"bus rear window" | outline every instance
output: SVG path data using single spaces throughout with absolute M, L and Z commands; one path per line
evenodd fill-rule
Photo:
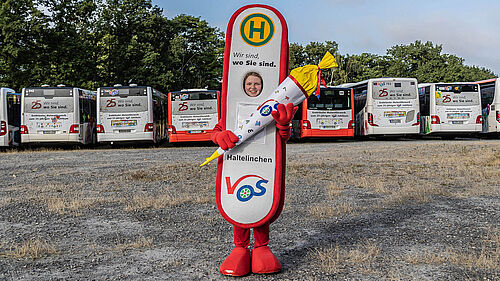
M 473 85 L 465 84 L 457 84 L 447 85 L 441 84 L 436 86 L 436 93 L 435 91 L 436 99 L 436 105 L 447 106 L 474 106 L 480 104 L 480 97 L 478 85 L 474 84 Z
M 216 92 L 192 92 L 186 93 L 178 92 L 176 93 L 172 93 L 171 100 L 174 101 L 198 100 L 213 100 L 217 98 L 217 96 Z
M 55 97 L 72 97 L 73 95 L 73 88 L 60 88 L 54 89 L 34 88 L 29 88 L 25 89 L 25 97 L 41 97 L 49 99 Z
M 100 91 L 100 96 L 103 97 L 113 97 L 120 96 L 118 97 L 139 96 L 147 96 L 147 88 L 145 87 L 135 87 L 131 88 L 101 88 Z
M 320 98 L 318 99 L 315 95 L 311 95 L 308 100 L 308 110 L 343 110 L 350 109 L 351 105 L 350 90 L 346 89 L 347 90 L 327 89 L 321 89 Z

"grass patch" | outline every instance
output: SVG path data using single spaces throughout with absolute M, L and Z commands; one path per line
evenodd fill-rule
M 24 241 L 20 243 L 14 243 L 8 246 L 8 250 L 0 254 L 0 256 L 11 258 L 20 259 L 37 259 L 52 255 L 57 253 L 56 247 L 51 243 L 45 240 L 32 238 L 31 239 Z

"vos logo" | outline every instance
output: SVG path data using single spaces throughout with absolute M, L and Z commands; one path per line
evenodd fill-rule
M 236 196 L 239 201 L 243 202 L 247 202 L 255 196 L 263 196 L 266 192 L 266 188 L 262 185 L 268 183 L 268 181 L 261 177 L 256 175 L 246 175 L 241 177 L 233 184 L 231 184 L 230 177 L 226 177 L 226 183 L 228 194 L 234 194 L 234 191 L 238 188 L 236 192 Z M 248 183 L 240 186 L 241 183 L 248 178 L 255 178 L 260 179 L 255 183 L 255 187 Z M 245 181 L 248 182 L 250 181 Z
M 260 112 L 261 116 L 269 116 L 273 110 L 277 110 L 277 105 L 278 107 L 279 102 L 273 99 L 268 99 L 260 105 L 257 109 Z M 270 105 L 267 103 L 274 103 L 274 105 Z

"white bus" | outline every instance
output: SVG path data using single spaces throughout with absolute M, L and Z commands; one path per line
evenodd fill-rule
M 410 135 L 419 133 L 420 116 L 417 89 L 417 80 L 414 78 L 377 78 L 355 83 L 340 85 L 342 87 L 353 88 L 355 108 L 355 124 L 357 136 L 388 135 Z
M 481 132 L 482 128 L 481 102 L 479 88 L 479 84 L 463 83 L 458 82 L 456 83 L 431 83 L 419 84 L 419 92 L 421 119 L 421 134 L 442 134 L 446 135 L 468 134 Z
M 95 143 L 96 96 L 95 92 L 79 88 L 60 85 L 56 87 L 50 87 L 45 85 L 41 87 L 37 87 L 23 88 L 22 93 L 21 120 L 21 143 L 66 143 L 89 144 Z
M 473 82 L 480 85 L 481 99 L 483 122 L 482 133 L 497 134 L 497 136 L 500 132 L 500 79 L 496 78 L 486 80 Z
M 15 93 L 14 90 L 7 88 L 0 88 L 0 147 L 17 146 L 20 144 L 20 133 L 19 129 L 20 125 L 20 118 L 21 102 L 20 94 Z
M 158 143 L 167 138 L 167 100 L 165 95 L 149 86 L 139 86 L 132 84 L 129 86 L 116 85 L 113 87 L 100 87 L 97 91 L 98 95 L 97 104 L 97 132 L 98 142 L 102 143 L 129 142 L 147 142 Z
M 210 141 L 212 130 L 218 122 L 220 117 L 219 108 L 219 100 L 220 94 L 218 90 L 196 89 L 186 89 L 180 91 L 170 92 L 168 95 L 168 140 L 170 143 L 181 142 Z

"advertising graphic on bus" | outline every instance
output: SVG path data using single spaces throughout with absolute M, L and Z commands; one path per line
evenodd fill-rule
M 293 137 L 298 138 L 325 137 L 354 137 L 354 100 L 351 88 L 325 87 L 321 87 L 319 97 L 312 95 L 301 104 L 293 122 Z
M 481 132 L 482 128 L 481 99 L 478 84 L 464 83 L 435 83 L 419 84 L 419 88 L 420 110 L 422 115 L 421 122 L 421 134 L 464 134 Z
M 353 88 L 354 96 L 355 119 L 356 127 L 356 135 L 362 136 L 377 135 L 407 135 L 418 134 L 420 121 L 419 104 L 417 92 L 417 80 L 413 78 L 380 78 L 378 79 L 371 79 L 357 83 L 345 84 L 340 86 Z
M 24 88 L 22 92 L 21 121 L 21 139 L 22 143 L 62 142 L 88 144 L 95 143 L 96 95 L 93 91 L 72 87 L 66 87 L 62 85 L 57 87 L 38 87 Z
M 168 134 L 168 139 L 170 143 L 179 142 L 206 141 L 211 141 L 210 135 L 212 131 L 219 119 L 219 91 L 202 89 L 191 89 L 173 92 L 168 93 L 168 121 L 169 125 Z
M 133 84 L 129 86 L 116 85 L 113 87 L 102 87 L 98 89 L 98 101 L 97 105 L 98 115 L 98 119 L 97 132 L 98 142 L 112 143 L 119 142 L 147 142 L 158 143 L 167 138 L 167 125 L 166 96 L 160 92 L 148 86 L 138 86 Z

